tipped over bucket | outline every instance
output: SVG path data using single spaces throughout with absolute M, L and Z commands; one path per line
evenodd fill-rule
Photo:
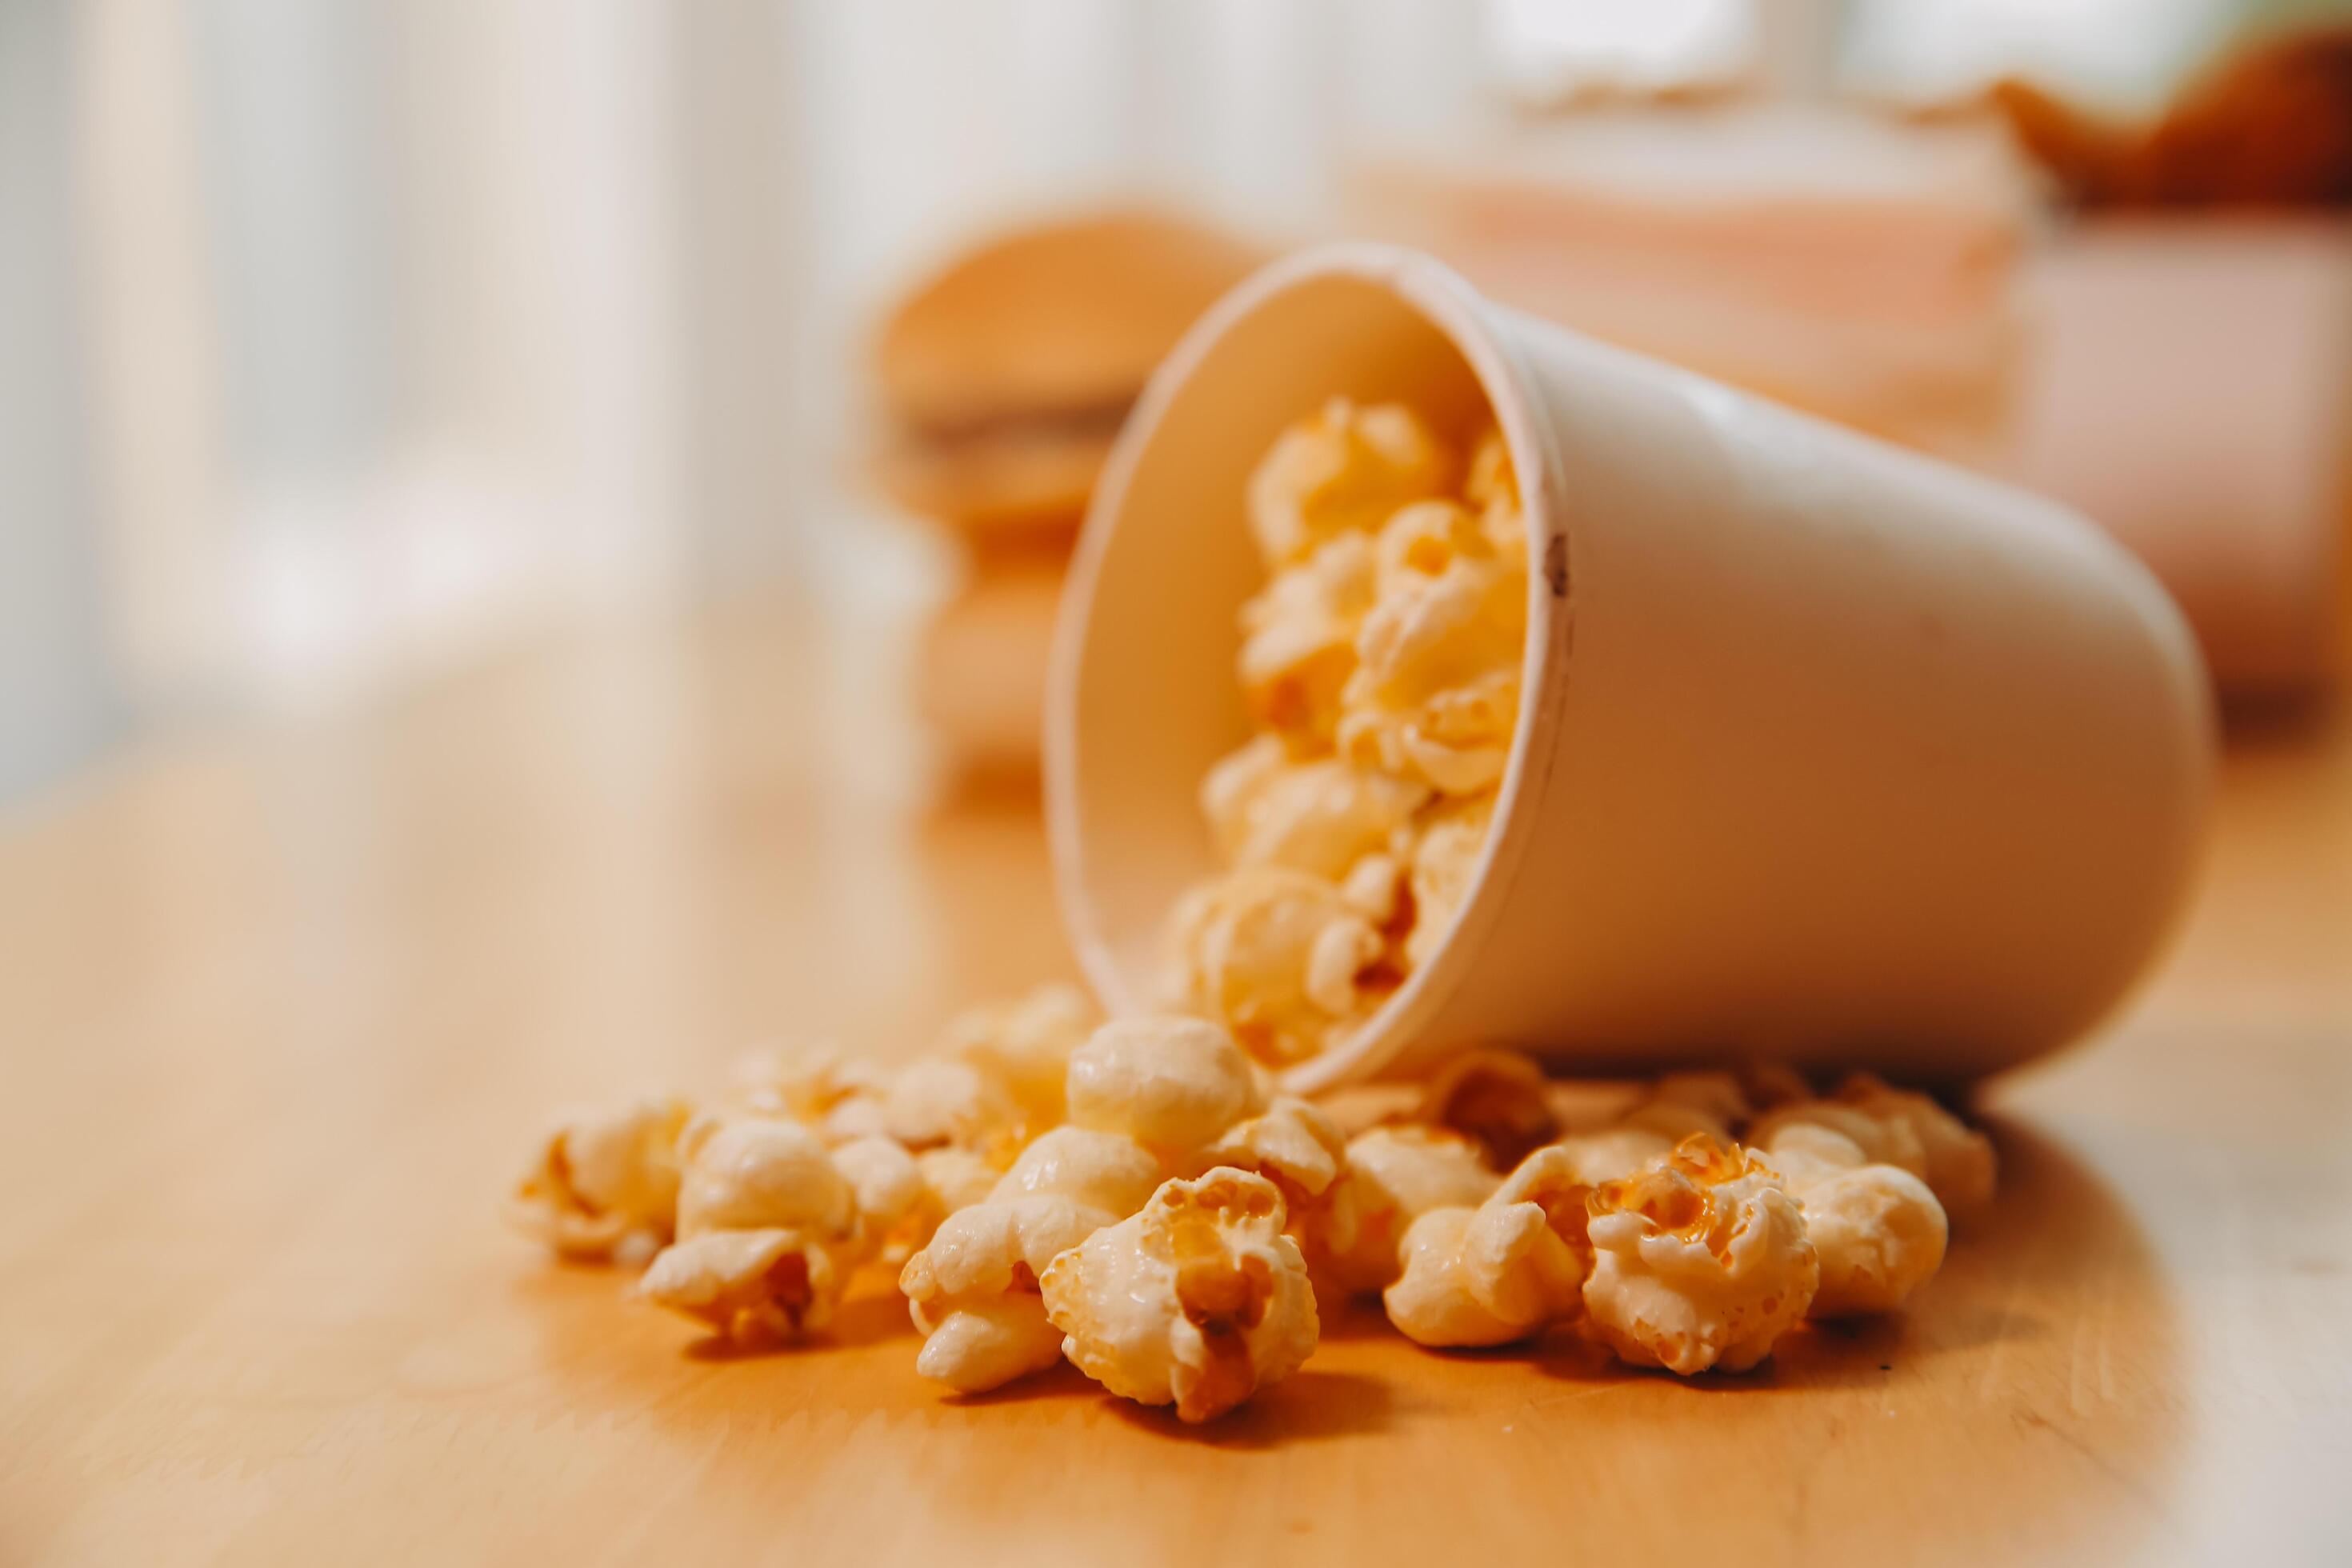
M 1195 798 L 1206 768 L 1249 733 L 1233 672 L 1236 612 L 1262 575 L 1242 510 L 1246 476 L 1282 428 L 1333 396 L 1405 402 L 1455 428 L 1498 420 L 1518 476 L 1532 559 L 1521 714 L 1481 865 L 1445 940 L 1361 1028 L 1286 1073 L 1296 1089 L 1422 1069 L 1471 1044 L 1514 1044 L 1581 1070 L 1769 1058 L 1959 1080 L 2010 1066 L 2088 1032 L 2148 969 L 2189 898 L 2211 784 L 2212 721 L 2205 676 L 2182 618 L 2149 574 L 2082 519 L 2053 502 L 1891 447 L 1491 304 L 1438 262 L 1393 247 L 1351 244 L 1297 255 L 1261 271 L 1215 307 L 1166 361 L 1128 425 L 1095 497 L 1062 615 L 1046 716 L 1047 815 L 1062 908 L 1081 963 L 1108 1007 L 1129 1012 L 1153 1000 L 1170 907 L 1216 862 Z

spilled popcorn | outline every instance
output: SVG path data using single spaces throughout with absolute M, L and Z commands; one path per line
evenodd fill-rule
M 1633 1364 L 1681 1374 L 1751 1370 L 1811 1321 L 1899 1310 L 1939 1269 L 1951 1224 L 1990 1202 L 1997 1172 L 1990 1142 L 1927 1097 L 1855 1074 L 1827 1093 L 1784 1068 L 1668 1074 L 1603 1104 L 1509 1050 L 1461 1053 L 1411 1100 L 1376 1111 L 1279 1093 L 1270 1069 L 1316 1055 L 1363 1023 L 1442 943 L 1475 877 L 1513 739 L 1526 627 L 1526 527 L 1505 447 L 1491 428 L 1459 451 L 1408 408 L 1335 402 L 1283 435 L 1249 481 L 1248 516 L 1268 579 L 1243 611 L 1238 677 L 1258 734 L 1210 771 L 1201 802 L 1225 869 L 1187 895 L 1171 918 L 1169 1011 L 1104 1023 L 1078 991 L 1055 985 L 957 1018 L 935 1048 L 891 1072 L 830 1051 L 757 1057 L 703 1103 L 664 1098 L 565 1118 L 540 1146 L 509 1205 L 515 1224 L 562 1258 L 643 1269 L 634 1294 L 738 1345 L 822 1340 L 857 1279 L 894 1279 L 920 1340 L 914 1371 L 961 1394 L 981 1394 L 1066 1363 L 1113 1394 L 1202 1423 L 1287 1377 L 1311 1356 L 1326 1317 L 1373 1298 L 1402 1336 L 1425 1347 L 1494 1346 L 1576 1333 Z
M 666 1099 L 567 1119 L 540 1149 L 509 1205 L 515 1223 L 561 1257 L 645 1268 L 634 1293 L 740 1345 L 823 1340 L 840 1300 L 857 1278 L 895 1279 L 920 1342 L 915 1372 L 962 1394 L 992 1390 L 1066 1362 L 1110 1393 L 1200 1423 L 1226 1412 L 1296 1371 L 1314 1352 L 1322 1321 L 1354 1300 L 1376 1298 L 1401 1335 L 1428 1348 L 1508 1345 L 1556 1332 L 1581 1336 L 1630 1364 L 1685 1374 L 1752 1370 L 1808 1321 L 1900 1310 L 1942 1265 L 1953 1213 L 1989 1203 L 1997 1173 L 1990 1143 L 1931 1099 L 1856 1074 L 1824 1093 L 1786 1068 L 1669 1075 L 1613 1097 L 1553 1080 L 1515 1052 L 1475 1051 L 1367 1121 L 1339 1104 L 1284 1095 L 1221 1024 L 1173 1015 L 1100 1022 L 1075 990 L 1050 986 L 1016 1004 L 960 1017 L 937 1048 L 892 1073 L 853 1073 L 835 1056 L 760 1060 L 704 1105 Z M 933 1112 L 877 1133 L 845 1108 L 912 1101 Z

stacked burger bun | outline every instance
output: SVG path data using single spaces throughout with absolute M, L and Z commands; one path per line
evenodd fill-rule
M 894 502 L 936 525 L 957 543 L 968 563 L 961 587 L 937 615 L 919 658 L 918 702 L 959 778 L 1034 779 L 1045 665 L 1061 582 L 1092 487 L 1119 427 L 1152 368 L 1207 306 L 1264 258 L 1258 250 L 1213 229 L 1167 215 L 1126 211 L 1066 218 L 1008 232 L 960 254 L 898 303 L 881 325 L 874 367 L 883 429 L 872 464 L 875 481 Z

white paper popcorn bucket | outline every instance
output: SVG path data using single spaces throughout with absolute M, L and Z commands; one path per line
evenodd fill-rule
M 1332 395 L 1405 401 L 1459 430 L 1490 405 L 1512 449 L 1535 556 L 1521 717 L 1483 862 L 1449 937 L 1363 1028 L 1286 1075 L 1297 1089 L 1421 1069 L 1465 1045 L 1515 1044 L 1585 1070 L 1766 1057 L 1958 1080 L 2013 1065 L 2090 1030 L 2147 969 L 2189 897 L 2214 767 L 2209 688 L 2183 620 L 2149 574 L 2084 521 L 2054 503 L 1924 459 L 1492 305 L 1433 259 L 1393 247 L 1349 245 L 1297 255 L 1265 269 L 1220 303 L 1170 356 L 1135 412 L 1097 489 L 1062 615 L 1046 716 L 1047 814 L 1062 905 L 1081 963 L 1108 1007 L 1133 1011 L 1157 995 L 1166 916 L 1181 892 L 1215 867 L 1195 795 L 1205 769 L 1248 733 L 1234 669 L 1236 612 L 1263 574 L 1243 515 L 1245 478 L 1281 429 Z

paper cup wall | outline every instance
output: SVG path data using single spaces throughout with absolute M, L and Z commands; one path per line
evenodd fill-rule
M 1247 733 L 1233 670 L 1236 610 L 1262 576 L 1241 511 L 1245 476 L 1279 430 L 1331 395 L 1403 400 L 1465 431 L 1491 406 L 1519 473 L 1535 560 L 1522 715 L 1482 869 L 1447 941 L 1361 1031 L 1288 1074 L 1296 1089 L 1418 1069 L 1470 1043 L 1514 1043 L 1584 1068 L 1765 1056 L 1960 1079 L 2011 1065 L 2088 1031 L 2148 967 L 2188 899 L 2210 790 L 2213 742 L 2207 683 L 2181 617 L 2147 571 L 2068 510 L 1493 306 L 1437 262 L 1394 247 L 1348 245 L 1277 262 L 1219 303 L 1163 364 L 1120 439 L 1089 515 L 1058 633 L 1046 721 L 1048 819 L 1064 913 L 1087 975 L 1114 1011 L 1146 1005 L 1156 994 L 1168 910 L 1214 863 L 1194 796 L 1204 770 Z

